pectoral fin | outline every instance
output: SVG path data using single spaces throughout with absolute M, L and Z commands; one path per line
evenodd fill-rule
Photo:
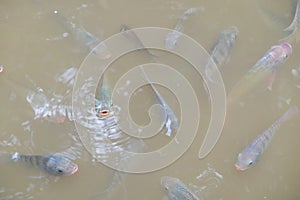
M 267 86 L 267 90 L 272 91 L 272 86 L 274 81 L 276 77 L 276 72 L 277 71 L 273 70 L 269 78 L 268 79 Z

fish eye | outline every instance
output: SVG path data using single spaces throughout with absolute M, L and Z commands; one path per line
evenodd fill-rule
M 250 167 L 253 163 L 253 161 L 250 161 L 248 164 Z
M 63 173 L 64 172 L 63 169 L 59 168 L 57 170 L 58 173 Z

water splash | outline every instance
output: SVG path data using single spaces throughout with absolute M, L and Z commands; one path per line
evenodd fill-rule
M 189 185 L 193 190 L 197 196 L 201 197 L 201 199 L 216 199 L 211 197 L 211 195 L 215 195 L 217 188 L 219 188 L 220 187 L 222 183 L 224 178 L 222 174 L 208 164 L 207 168 L 198 175 L 196 176 L 197 182 L 198 183 L 194 184 L 190 183 Z

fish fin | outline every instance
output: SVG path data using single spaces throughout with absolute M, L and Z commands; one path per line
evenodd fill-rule
M 293 106 L 287 110 L 287 111 L 277 120 L 281 122 L 286 121 L 292 118 L 296 115 L 298 114 L 299 110 L 297 106 Z
M 293 32 L 296 28 L 294 24 L 292 23 L 282 31 L 289 32 Z
M 257 9 L 262 16 L 263 19 L 266 23 L 267 24 L 271 26 L 274 24 L 280 26 L 281 28 L 285 27 L 288 22 L 283 17 L 279 17 L 279 15 L 280 14 L 276 13 L 266 6 L 262 5 L 257 5 L 258 9 Z
M 296 8 L 293 20 L 290 25 L 286 28 L 285 27 L 284 31 L 293 31 L 293 32 L 298 28 L 299 24 L 298 24 L 300 19 L 299 18 L 300 1 L 298 0 L 296 7 Z
M 159 58 L 160 56 L 152 52 L 148 49 L 147 50 L 147 51 L 149 54 L 150 55 L 154 58 Z
M 267 90 L 272 91 L 272 89 L 273 83 L 276 77 L 276 72 L 277 71 L 273 70 L 268 80 L 267 85 Z
M 134 42 L 136 42 L 140 47 L 144 47 L 143 43 L 142 42 L 139 37 L 135 34 L 135 32 L 130 29 L 133 29 L 129 26 L 125 24 L 122 24 L 121 27 L 120 31 L 123 32 L 128 31 L 128 34 L 125 35 L 126 37 Z M 154 59 L 159 57 L 159 56 L 150 51 L 148 48 L 144 48 L 140 50 L 146 50 L 149 55 L 154 58 Z M 131 32 L 131 36 L 130 34 Z
M 300 35 L 298 31 L 297 30 L 296 28 L 294 31 L 293 29 L 293 32 L 285 37 L 279 40 L 280 43 L 286 42 L 291 43 L 300 41 Z

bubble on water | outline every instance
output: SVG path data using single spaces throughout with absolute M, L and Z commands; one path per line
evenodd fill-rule
M 61 35 L 65 38 L 69 36 L 69 33 L 67 32 L 65 32 Z
M 21 146 L 21 142 L 19 140 L 15 135 L 11 134 L 10 135 L 8 140 L 6 140 L 2 138 L 0 142 L 0 145 L 5 147 L 6 146 Z
M 219 179 L 223 179 L 223 176 L 217 171 L 215 171 L 217 170 L 211 167 L 209 165 L 206 170 L 205 170 L 196 177 L 198 180 L 212 175 L 218 177 Z
M 21 124 L 23 127 L 24 131 L 31 131 L 31 126 L 30 121 L 27 120 L 27 121 L 22 122 Z
M 298 70 L 294 69 L 293 70 L 292 68 L 291 73 L 293 76 L 298 78 L 299 77 L 299 73 Z

